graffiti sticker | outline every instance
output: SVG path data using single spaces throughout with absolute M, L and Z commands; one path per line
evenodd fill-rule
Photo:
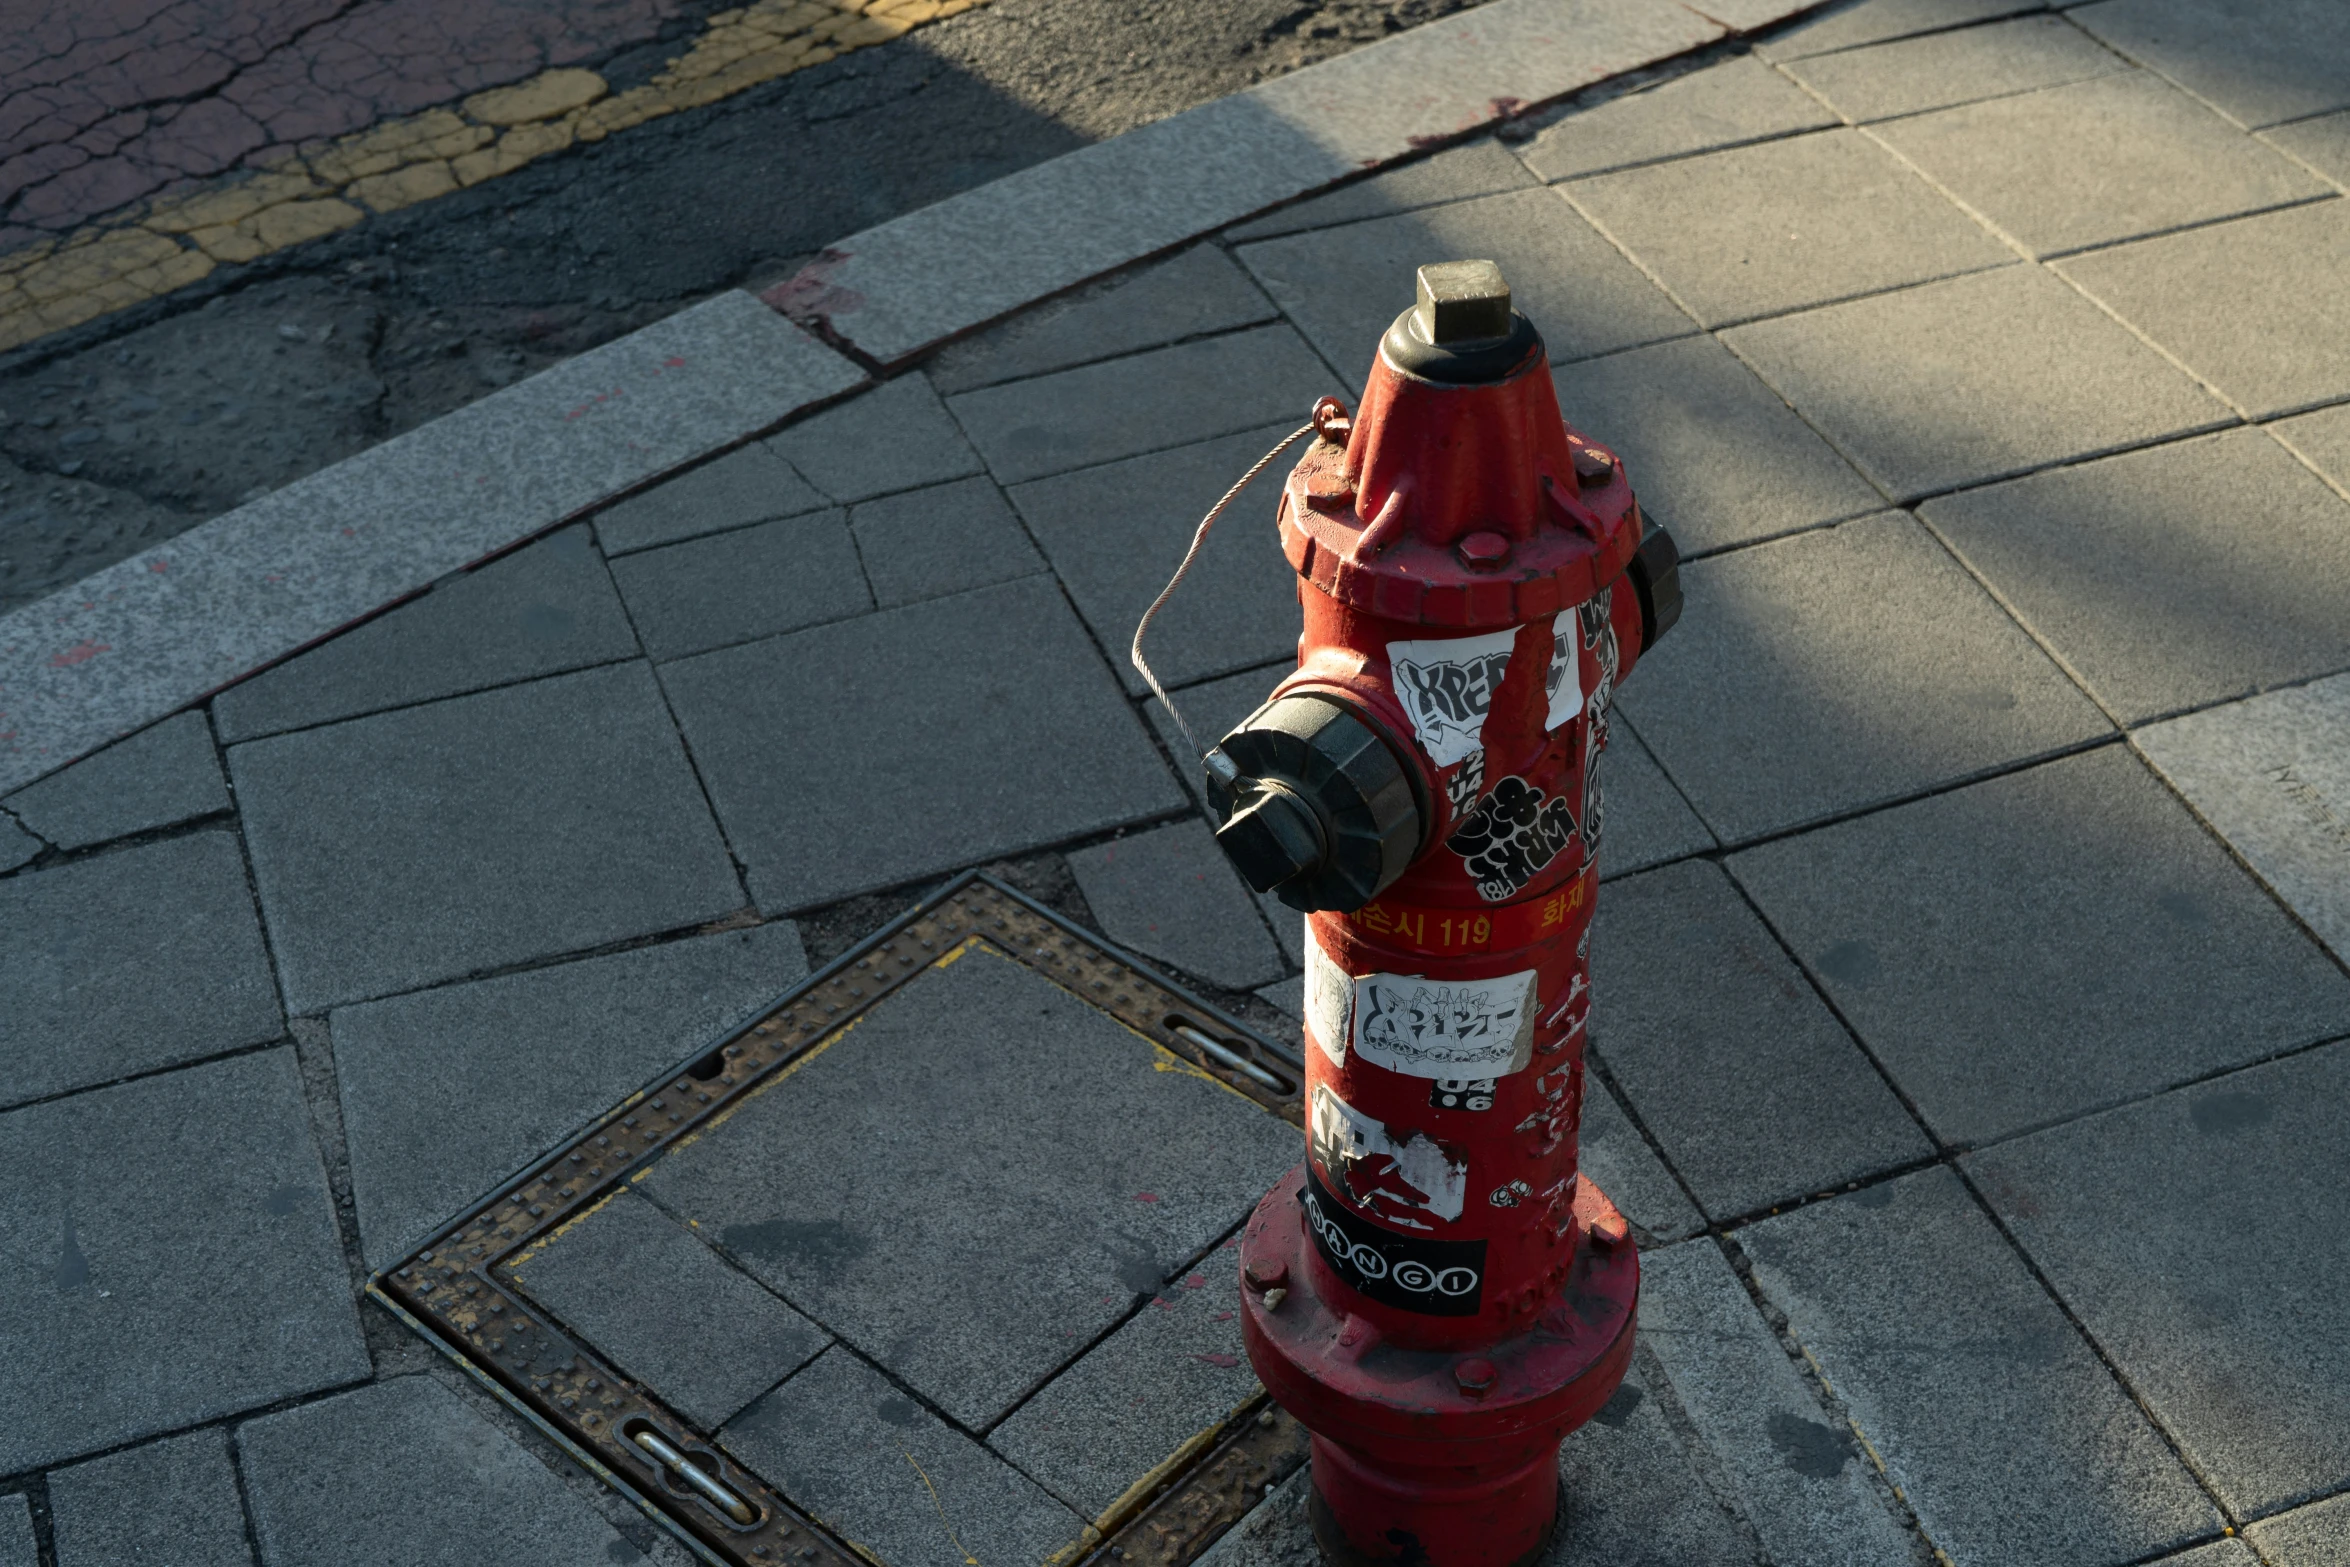
M 1304 1013 L 1308 1032 L 1333 1066 L 1343 1066 L 1352 1030 L 1355 981 L 1351 975 L 1336 965 L 1324 952 L 1308 923 L 1305 942 Z
M 1470 1316 L 1479 1312 L 1487 1241 L 1450 1241 L 1392 1232 L 1356 1216 L 1335 1199 L 1309 1166 L 1300 1198 L 1306 1222 L 1319 1251 L 1344 1282 L 1373 1300 L 1405 1310 L 1431 1315 Z
M 1551 658 L 1546 674 L 1546 692 L 1548 699 L 1546 729 L 1555 730 L 1583 713 L 1585 694 L 1581 687 L 1580 648 L 1578 644 L 1579 610 L 1561 611 L 1553 620 Z
M 1482 732 L 1490 703 L 1506 672 L 1515 632 L 1506 630 L 1476 637 L 1388 643 L 1395 691 L 1414 727 L 1415 737 L 1432 762 L 1440 768 L 1457 764 L 1482 748 Z
M 1361 976 L 1354 982 L 1352 1046 L 1365 1060 L 1405 1075 L 1435 1079 L 1497 1077 L 1523 1068 L 1530 1058 L 1534 1019 L 1536 972 L 1527 970 L 1503 976 L 1466 980 L 1438 980 L 1388 973 Z
M 1318 1170 L 1360 1210 L 1385 1221 L 1421 1231 L 1435 1228 L 1431 1220 L 1449 1222 L 1460 1219 L 1469 1185 L 1467 1157 L 1416 1130 L 1400 1137 L 1391 1134 L 1385 1124 L 1347 1105 L 1325 1084 L 1314 1089 L 1309 1128 L 1309 1150 Z
M 1504 777 L 1445 841 L 1462 859 L 1481 896 L 1492 902 L 1504 901 L 1521 889 L 1579 838 L 1579 826 L 1571 806 L 1564 797 L 1547 797 L 1520 776 Z

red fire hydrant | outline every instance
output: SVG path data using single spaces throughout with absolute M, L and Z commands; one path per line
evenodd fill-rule
M 1631 1353 L 1639 1267 L 1623 1216 L 1576 1166 L 1600 806 L 1597 772 L 1614 685 L 1678 615 L 1677 555 L 1663 531 L 1646 527 L 1619 461 L 1562 422 L 1542 341 L 1490 261 L 1422 267 L 1418 302 L 1386 332 L 1358 415 L 1327 399 L 1316 411 L 1319 439 L 1288 477 L 1278 522 L 1304 610 L 1299 669 L 1205 758 L 1221 844 L 1252 885 L 1309 914 L 1306 967 L 1308 1159 L 1256 1208 L 1242 1244 L 1249 1359 L 1269 1392 L 1312 1431 L 1312 1524 L 1330 1562 L 1496 1567 L 1530 1560 L 1550 1538 L 1559 1505 L 1558 1448 L 1618 1387 Z

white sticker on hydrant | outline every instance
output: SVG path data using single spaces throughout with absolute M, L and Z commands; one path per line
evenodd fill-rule
M 1479 636 L 1441 640 L 1391 642 L 1387 647 L 1395 693 L 1413 725 L 1416 741 L 1437 767 L 1453 766 L 1481 749 L 1483 727 L 1493 694 L 1503 681 L 1516 633 L 1512 629 Z
M 1467 1158 L 1416 1129 L 1399 1142 L 1385 1124 L 1345 1103 L 1326 1085 L 1315 1086 L 1309 1124 L 1309 1151 L 1328 1181 L 1371 1216 L 1416 1229 L 1432 1229 L 1425 1216 L 1449 1222 L 1461 1218 L 1469 1179 Z
M 1435 979 L 1388 972 L 1351 977 L 1328 958 L 1317 941 L 1308 940 L 1305 985 L 1306 1022 L 1316 1042 L 1335 1065 L 1342 1065 L 1350 1048 L 1367 1061 L 1405 1075 L 1433 1079 L 1490 1078 L 1520 1070 L 1529 1063 L 1535 1020 L 1535 970 L 1479 979 Z

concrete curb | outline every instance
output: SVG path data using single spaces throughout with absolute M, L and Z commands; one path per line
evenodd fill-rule
M 0 619 L 0 793 L 13 790 L 595 505 L 851 391 L 868 378 L 859 366 L 740 291 L 729 291 L 287 486 Z M 901 364 L 951 338 L 1140 259 L 1604 80 L 1799 14 L 1818 0 L 1492 0 L 1484 5 L 1017 173 L 844 240 L 765 301 L 887 367 Z

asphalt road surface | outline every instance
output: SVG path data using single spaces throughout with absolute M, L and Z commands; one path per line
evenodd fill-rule
M 998 0 L 917 31 L 245 265 L 0 356 L 0 612 L 31 601 L 170 534 L 717 290 L 784 277 L 826 242 L 1000 175 L 1474 4 L 1476 0 Z M 0 14 L 39 9 L 0 49 L 0 181 L 0 254 L 142 194 L 175 171 L 205 172 L 302 137 L 336 134 L 550 66 L 589 66 L 619 89 L 653 76 L 718 5 L 700 0 L 402 0 L 0 0 Z M 227 76 L 195 40 L 228 38 L 252 33 L 251 64 Z M 446 31 L 479 12 L 507 24 L 496 40 L 451 53 Z M 66 134 L 91 156 L 56 170 Z

